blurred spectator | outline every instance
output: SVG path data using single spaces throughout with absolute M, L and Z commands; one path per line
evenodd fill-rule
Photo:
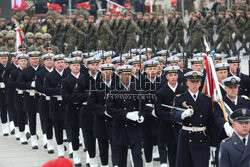
M 96 0 L 89 0 L 89 4 L 91 5 L 90 14 L 91 16 L 92 14 L 95 18 L 96 19 L 97 18 L 97 14 L 98 6 L 96 2 Z
M 146 0 L 134 0 L 134 4 L 135 12 L 140 12 L 145 13 L 146 12 L 145 1 Z
M 209 10 L 208 6 L 207 8 L 207 3 L 204 3 L 203 5 L 202 12 L 202 16 L 205 17 L 206 17 L 207 13 Z
M 216 17 L 217 17 L 217 7 L 221 5 L 221 4 L 220 0 L 216 0 L 216 1 L 213 5 L 211 9 Z

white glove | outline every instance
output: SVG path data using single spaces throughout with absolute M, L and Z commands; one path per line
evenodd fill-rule
M 5 88 L 5 86 L 4 82 L 0 82 L 0 88 Z
M 155 109 L 153 109 L 151 113 L 151 115 L 157 118 L 156 114 L 155 113 Z
M 137 121 L 139 118 L 138 111 L 135 111 L 127 113 L 126 118 L 132 120 L 133 121 Z
M 217 148 L 215 147 L 210 146 L 210 152 L 216 153 L 215 152 Z
M 230 126 L 228 122 L 226 122 L 223 126 L 226 133 L 228 137 L 231 137 L 234 131 L 234 129 Z
M 35 88 L 35 81 L 32 81 L 31 86 L 33 88 Z
M 109 117 L 111 118 L 113 117 L 109 115 L 106 110 L 105 110 L 104 114 Z
M 144 121 L 144 117 L 142 116 L 141 115 L 137 121 L 138 123 L 142 123 Z
M 184 120 L 185 118 L 190 116 L 193 115 L 193 110 L 191 109 L 186 109 L 181 115 L 181 119 Z

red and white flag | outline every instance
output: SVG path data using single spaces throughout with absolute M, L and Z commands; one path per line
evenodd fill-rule
M 22 37 L 21 33 L 22 35 L 22 29 L 19 27 L 17 27 L 16 30 L 16 47 L 18 51 L 18 47 L 21 45 L 23 45 L 23 41 Z
M 124 7 L 122 9 L 120 5 L 112 1 L 107 0 L 109 1 L 107 1 L 108 11 L 112 14 L 110 15 L 115 14 L 118 16 Z

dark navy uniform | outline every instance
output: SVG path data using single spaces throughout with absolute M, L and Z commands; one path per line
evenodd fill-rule
M 239 90 L 238 94 L 241 95 L 250 96 L 250 92 L 249 88 L 250 82 L 250 78 L 249 76 L 242 73 L 240 73 L 238 77 L 242 80 L 239 82 Z M 230 72 L 228 76 L 230 76 L 228 77 L 233 76 Z
M 51 118 L 49 116 L 49 105 L 50 97 L 45 95 L 43 84 L 45 79 L 45 76 L 51 72 L 46 68 L 44 68 L 44 69 L 38 72 L 37 71 L 36 77 L 37 75 L 36 84 L 36 88 L 41 94 L 40 98 L 39 99 L 39 111 L 41 122 L 41 123 L 43 134 L 46 134 L 48 140 L 51 140 L 53 137 L 53 126 Z
M 139 120 L 143 117 L 145 109 L 145 102 L 137 96 L 141 93 L 136 89 L 135 83 L 130 83 L 127 88 L 121 83 L 116 84 L 116 88 L 113 92 L 111 90 L 107 100 L 107 113 L 112 116 L 113 120 L 113 135 L 112 139 L 113 143 L 117 146 L 118 156 L 118 166 L 125 167 L 127 166 L 127 156 L 128 146 L 131 150 L 134 164 L 135 167 L 142 167 L 143 165 L 141 154 L 142 142 L 143 138 L 142 125 Z M 128 65 L 125 65 L 117 68 L 119 72 L 131 72 L 133 67 Z M 134 118 L 128 117 L 134 113 L 136 117 L 132 117 Z M 141 107 L 141 112 L 136 113 Z
M 145 118 L 143 124 L 143 139 L 144 137 L 143 143 L 146 162 L 146 163 L 150 163 L 152 160 L 153 146 L 157 144 L 159 151 L 163 148 L 159 142 L 159 132 L 160 123 L 158 119 L 155 115 L 152 114 L 152 112 L 155 112 L 155 99 L 156 101 L 155 95 L 155 91 L 159 89 L 161 86 L 161 78 L 157 77 L 155 77 L 155 81 L 151 82 L 148 78 L 147 74 L 145 73 L 142 77 L 142 89 L 143 89 L 146 96 L 145 101 L 144 99 L 146 105 L 145 110 L 147 114 L 145 114 Z M 151 61 L 155 61 L 153 60 L 148 60 Z
M 49 115 L 53 122 L 53 124 L 55 132 L 56 140 L 58 145 L 62 145 L 63 143 L 63 130 L 64 126 L 65 110 L 65 101 L 62 100 L 62 97 L 60 100 L 61 92 L 61 84 L 62 80 L 70 73 L 68 71 L 64 70 L 61 76 L 55 69 L 52 72 L 45 76 L 45 80 L 43 85 L 44 89 L 44 92 L 46 95 L 52 97 L 50 98 L 49 109 Z
M 9 126 L 6 124 L 8 120 L 7 119 L 7 110 L 6 95 L 6 90 L 5 86 L 6 87 L 4 82 L 3 77 L 5 73 L 6 68 L 8 65 L 6 64 L 5 66 L 1 64 L 0 65 L 0 85 L 1 83 L 0 88 L 0 107 L 1 121 L 4 127 L 5 125 Z M 5 131 L 4 134 L 4 135 L 8 135 L 8 133 L 5 134 Z
M 39 96 L 39 92 L 35 90 L 35 87 L 31 87 L 32 82 L 36 80 L 36 72 L 37 72 L 43 69 L 43 67 L 39 66 L 38 66 L 36 70 L 31 65 L 26 68 L 27 69 L 22 70 L 17 80 L 18 85 L 19 89 L 23 90 L 27 90 L 26 91 L 24 94 L 24 109 L 28 115 L 29 120 L 29 124 L 31 135 L 36 135 L 36 115 L 39 111 L 38 104 Z
M 78 87 L 79 78 L 82 78 L 84 74 L 80 73 L 79 74 L 78 78 L 77 78 L 71 74 L 70 74 L 62 80 L 62 97 L 65 102 L 67 102 L 66 104 L 65 123 L 66 127 L 72 129 L 70 130 L 72 134 L 72 136 L 68 139 L 71 143 L 72 141 L 73 151 L 75 151 L 79 149 L 79 119 L 80 109 L 82 105 L 76 97 L 75 99 L 75 94 L 73 90 Z
M 13 114 L 16 112 L 14 106 L 14 102 L 13 98 L 15 91 L 15 89 L 9 87 L 7 83 L 8 83 L 8 80 L 10 76 L 10 74 L 13 70 L 17 69 L 18 65 L 14 64 L 16 63 L 12 63 L 8 65 L 7 64 L 5 71 L 5 73 L 3 77 L 3 80 L 6 86 L 6 101 L 8 106 L 9 120 L 9 121 L 13 121 Z M 14 121 L 14 124 L 16 128 L 17 126 L 17 122 Z
M 94 131 L 94 137 L 96 137 L 98 141 L 98 143 L 100 154 L 101 164 L 105 166 L 106 165 L 108 165 L 109 151 L 109 142 L 111 145 L 113 166 L 116 166 L 118 162 L 117 161 L 117 153 L 115 149 L 115 146 L 111 143 L 112 139 L 112 133 L 113 129 L 112 124 L 112 118 L 104 114 L 107 112 L 106 103 L 107 96 L 110 90 L 114 89 L 114 82 L 112 79 L 111 82 L 110 87 L 107 86 L 104 81 L 98 81 L 95 85 L 95 89 L 92 89 L 88 101 L 89 109 L 93 112 L 94 116 L 94 125 L 93 129 Z
M 178 123 L 171 119 L 170 114 L 171 109 L 161 106 L 161 104 L 172 105 L 173 105 L 173 100 L 176 94 L 182 94 L 184 91 L 184 89 L 180 83 L 176 88 L 175 92 L 169 87 L 168 83 L 165 83 L 162 88 L 161 88 L 157 91 L 156 92 L 156 100 L 157 98 L 156 105 L 156 113 L 157 117 L 161 120 L 160 123 L 160 142 L 166 145 L 167 145 L 168 151 L 168 155 L 170 167 L 175 167 L 176 157 L 177 151 L 178 133 L 181 127 Z M 160 151 L 160 155 L 161 163 L 167 163 L 167 153 L 166 151 L 162 154 Z
M 182 128 L 179 133 L 178 140 L 178 147 L 176 165 L 178 167 L 202 166 L 203 167 L 209 166 L 209 160 L 210 156 L 209 149 L 209 137 L 214 137 L 212 133 L 213 124 L 212 102 L 211 98 L 204 94 L 196 91 L 195 98 L 188 90 L 181 94 L 176 96 L 174 103 L 175 107 L 183 108 L 187 108 L 192 106 L 193 110 L 192 115 L 187 116 L 183 117 L 187 110 L 183 111 L 185 112 L 175 109 L 173 109 L 172 115 L 174 119 L 178 122 L 182 123 Z M 185 77 L 189 80 L 201 81 L 202 72 L 191 71 L 187 73 L 186 72 Z

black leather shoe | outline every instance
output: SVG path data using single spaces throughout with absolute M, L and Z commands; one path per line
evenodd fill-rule
M 88 163 L 86 163 L 86 167 L 90 167 L 90 164 Z
M 76 164 L 73 165 L 76 167 L 81 167 L 83 165 L 80 163 Z
M 67 151 L 67 148 L 64 144 L 64 151 Z
M 73 158 L 73 153 L 70 153 L 69 156 L 69 158 Z
M 48 150 L 48 154 L 53 154 L 54 152 L 54 150 Z
M 32 149 L 37 150 L 38 148 L 38 146 L 33 146 Z
M 15 134 L 15 129 L 11 130 L 10 134 L 13 135 Z
M 27 131 L 26 136 L 27 139 L 28 141 L 31 136 L 29 132 L 28 133 Z
M 7 134 L 3 134 L 3 136 L 9 136 L 9 134 L 5 133 Z
M 18 137 L 15 139 L 18 141 L 21 139 Z
M 160 157 L 155 157 L 157 158 L 153 158 L 154 161 L 160 161 Z
M 21 144 L 23 145 L 27 145 L 29 143 L 27 142 L 22 142 Z
M 46 144 L 42 147 L 45 149 L 47 149 L 47 144 Z

